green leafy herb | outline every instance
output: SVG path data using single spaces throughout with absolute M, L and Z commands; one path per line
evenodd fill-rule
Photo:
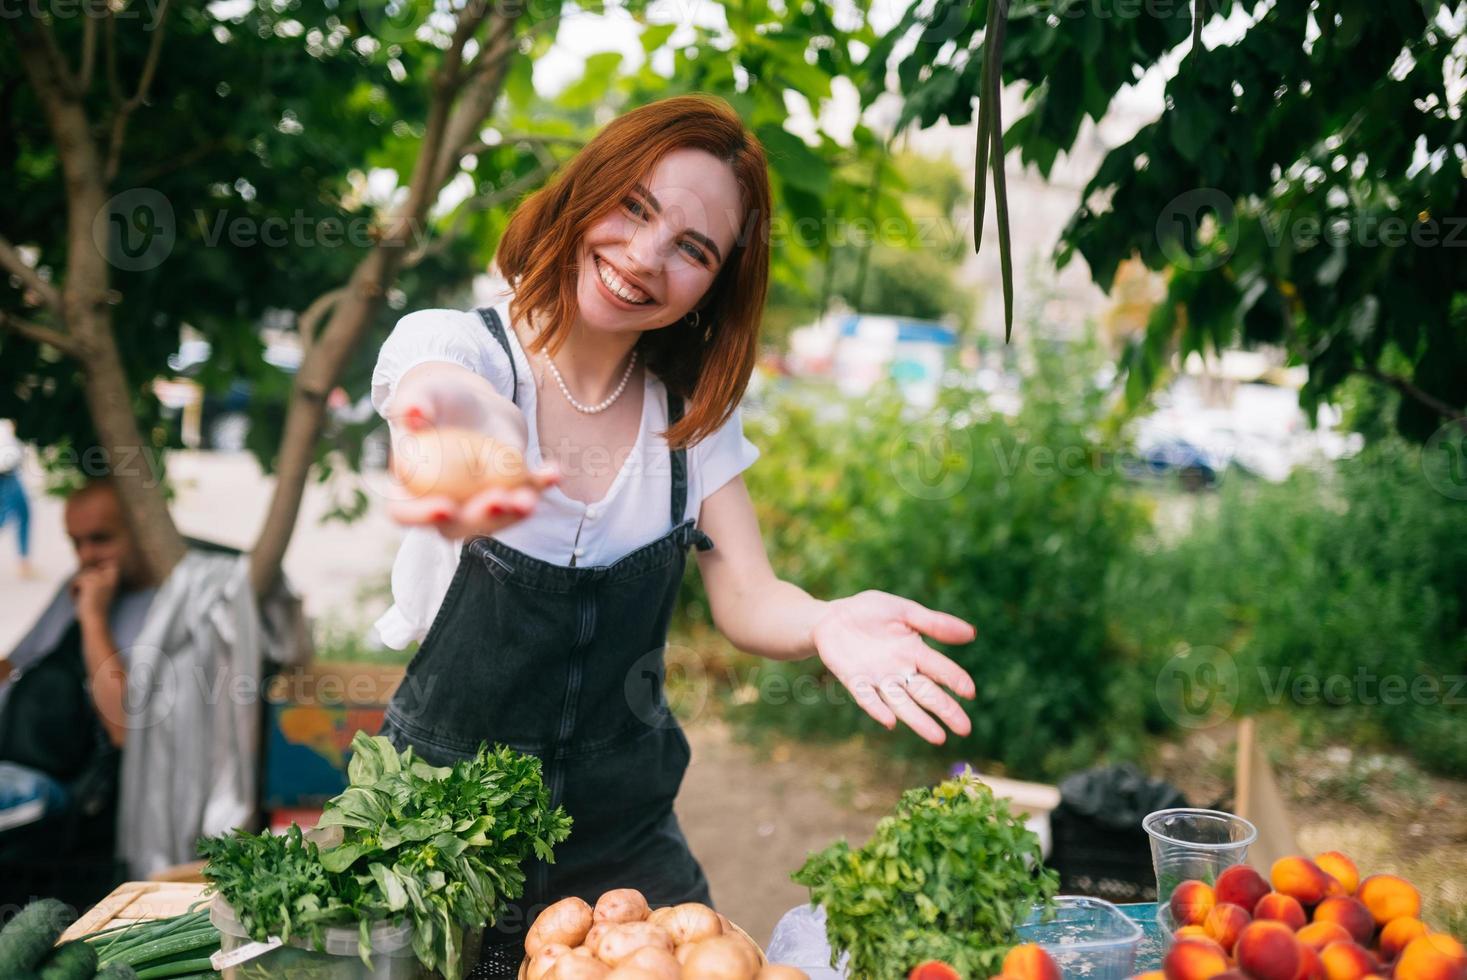
M 203 872 L 230 905 L 253 939 L 305 937 L 320 950 L 328 926 L 357 926 L 361 959 L 370 962 L 370 924 L 406 918 L 413 926 L 413 951 L 424 967 L 455 980 L 462 974 L 463 929 L 493 922 L 524 889 L 523 862 L 532 857 L 554 862 L 553 848 L 570 834 L 570 819 L 560 807 L 552 809 L 538 759 L 502 747 L 481 749 L 475 758 L 447 767 L 431 767 L 409 751 L 399 754 L 387 739 L 359 732 L 353 740 L 348 789 L 327 803 L 317 829 L 340 828 L 341 840 L 326 849 L 305 838 L 294 825 L 283 835 L 241 833 L 200 842 L 208 863 Z
M 810 889 L 812 901 L 824 907 L 834 967 L 843 953 L 850 953 L 849 974 L 871 980 L 904 977 L 912 966 L 929 959 L 947 962 L 965 976 L 985 977 L 998 973 L 1004 952 L 1017 941 L 1016 929 L 1039 905 L 1050 910 L 1058 884 L 1056 873 L 1044 867 L 1038 838 L 970 771 L 935 787 L 905 791 L 892 815 L 881 819 L 871 840 L 855 851 L 842 840 L 811 856 L 793 878 Z

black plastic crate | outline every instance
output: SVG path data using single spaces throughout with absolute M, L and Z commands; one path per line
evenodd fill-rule
M 1156 884 L 1147 834 L 1138 827 L 1133 831 L 1112 828 L 1061 803 L 1051 814 L 1052 850 L 1047 863 L 1060 874 L 1060 893 L 1098 897 L 1116 903 L 1149 902 L 1156 900 Z

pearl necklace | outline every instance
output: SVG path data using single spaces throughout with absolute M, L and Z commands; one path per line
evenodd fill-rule
M 633 350 L 626 368 L 615 390 L 606 398 L 595 405 L 588 406 L 577 400 L 570 392 L 560 372 L 548 354 L 544 355 L 547 364 L 565 398 L 572 407 L 584 414 L 596 414 L 606 410 L 616 401 L 626 388 L 637 359 L 637 352 Z

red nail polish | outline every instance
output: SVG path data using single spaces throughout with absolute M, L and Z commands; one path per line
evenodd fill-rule
M 450 519 L 452 515 L 448 510 L 439 509 L 430 513 L 429 518 L 430 522 L 435 523 L 442 523 Z
M 486 516 L 493 517 L 502 515 L 505 511 L 501 505 L 497 504 L 491 504 L 487 507 Z

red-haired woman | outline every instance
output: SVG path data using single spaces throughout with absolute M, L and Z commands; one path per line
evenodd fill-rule
M 738 405 L 752 371 L 768 273 L 770 202 L 765 155 L 727 104 L 704 97 L 677 97 L 629 111 L 605 127 L 551 182 L 516 210 L 499 246 L 497 263 L 508 287 L 501 301 L 475 311 L 423 310 L 402 317 L 380 353 L 373 380 L 373 402 L 391 424 L 399 460 L 414 453 L 414 438 L 434 428 L 472 428 L 522 451 L 535 476 L 528 487 L 484 490 L 465 503 L 431 492 L 396 503 L 393 516 L 411 527 L 392 572 L 394 605 L 377 625 L 389 645 L 423 642 L 387 712 L 384 733 L 436 764 L 466 756 L 485 740 L 539 755 L 556 802 L 565 805 L 575 824 L 554 865 L 532 866 L 521 910 L 573 894 L 592 901 L 610 887 L 639 887 L 654 906 L 710 898 L 707 883 L 674 818 L 673 803 L 689 759 L 689 745 L 663 699 L 663 648 L 689 545 L 694 546 L 716 626 L 737 648 L 776 660 L 818 656 L 870 714 L 890 729 L 900 720 L 932 743 L 971 727 L 954 696 L 973 697 L 972 677 L 921 638 L 961 644 L 974 638 L 969 623 L 876 590 L 823 602 L 773 574 L 741 473 L 759 454 L 742 434 Z

